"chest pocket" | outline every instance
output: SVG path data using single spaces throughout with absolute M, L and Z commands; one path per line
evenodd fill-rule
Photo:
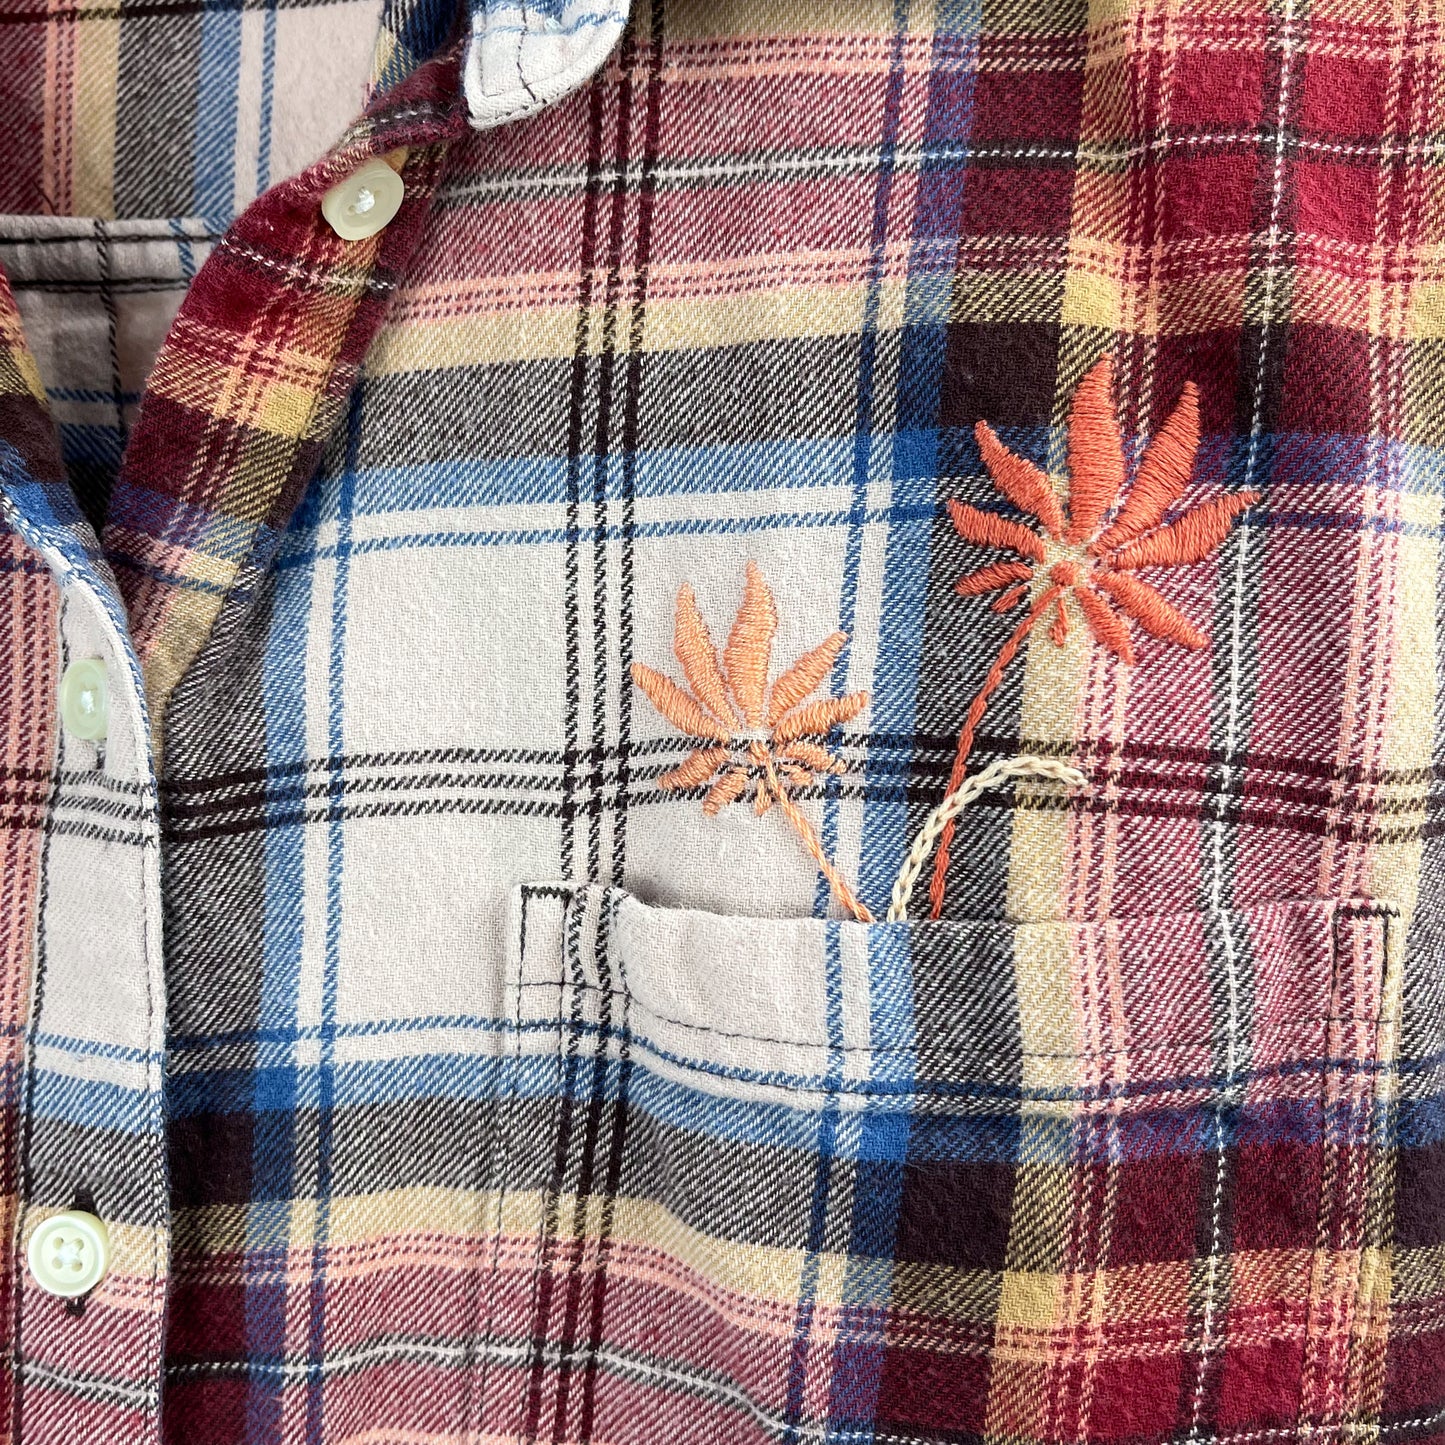
M 1391 1225 L 1387 1182 L 1401 924 L 1389 905 L 1309 902 L 1091 924 L 859 924 L 732 918 L 653 908 L 615 889 L 520 888 L 511 906 L 508 1009 L 511 1080 L 498 1169 L 504 1246 L 496 1251 L 494 1320 L 525 1379 L 513 1428 L 530 1438 L 932 1442 L 991 1436 L 1031 1441 L 1268 1439 L 1362 1426 L 1378 1406 Z

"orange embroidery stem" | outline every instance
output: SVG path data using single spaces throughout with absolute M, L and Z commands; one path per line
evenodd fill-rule
M 1055 616 L 1050 632 L 1051 639 L 1056 646 L 1062 647 L 1066 644 L 1070 629 L 1065 604 L 1065 598 L 1060 596 L 1056 604 Z
M 983 686 L 970 705 L 960 732 L 953 765 L 945 797 L 954 794 L 962 783 L 977 727 L 985 712 L 992 694 L 1000 684 L 1007 668 L 1039 619 L 1053 602 L 1060 597 L 1063 589 L 1054 584 L 1041 593 L 1004 645 L 986 677 Z M 941 836 L 930 883 L 930 919 L 940 918 L 944 899 L 951 844 L 957 819 L 950 819 Z
M 791 797 L 779 776 L 769 751 L 756 742 L 749 747 L 753 759 L 763 768 L 769 789 L 779 806 L 813 858 L 842 907 L 859 922 L 870 923 L 875 921 L 869 910 L 855 894 L 830 861 L 812 825 Z

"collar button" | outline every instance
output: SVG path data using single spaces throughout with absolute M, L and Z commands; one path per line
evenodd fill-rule
M 321 207 L 324 217 L 341 239 L 348 241 L 362 240 L 378 234 L 397 214 L 405 194 L 405 186 L 400 176 L 384 160 L 374 159 L 328 190 L 323 197 Z

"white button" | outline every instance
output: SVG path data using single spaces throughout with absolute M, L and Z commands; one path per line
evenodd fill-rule
M 108 1235 L 105 1224 L 94 1215 L 80 1211 L 71 1211 L 47 1219 L 35 1229 L 28 1246 L 29 1267 L 37 1284 L 48 1293 L 64 1297 L 75 1297 L 86 1293 L 99 1283 L 107 1271 L 110 1253 Z
M 350 241 L 364 239 L 378 233 L 395 217 L 404 197 L 405 187 L 401 178 L 384 160 L 374 159 L 326 192 L 322 201 L 322 214 L 341 238 Z
M 108 725 L 108 685 L 105 665 L 99 658 L 82 658 L 71 663 L 63 674 L 59 691 L 59 705 L 62 722 L 69 733 L 82 740 L 95 741 L 105 738 Z

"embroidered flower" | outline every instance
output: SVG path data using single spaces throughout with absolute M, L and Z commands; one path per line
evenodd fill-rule
M 1113 520 L 1104 525 L 1122 490 L 1125 474 L 1122 437 L 1113 410 L 1111 361 L 1106 357 L 1094 366 L 1077 388 L 1070 413 L 1068 439 L 1070 491 L 1067 515 L 1045 472 L 1007 449 L 986 422 L 977 423 L 976 434 L 984 464 L 1001 495 L 1041 524 L 1041 531 L 950 499 L 948 506 L 956 531 L 969 542 L 1014 552 L 1023 560 L 994 562 L 961 579 L 954 590 L 965 597 L 1000 592 L 993 610 L 1004 612 L 1031 598 L 1034 621 L 1052 611 L 1051 638 L 1061 646 L 1069 634 L 1068 602 L 1074 602 L 1097 643 L 1129 664 L 1136 660 L 1124 614 L 1156 637 L 1196 649 L 1207 646 L 1208 638 L 1150 584 L 1133 575 L 1138 569 L 1179 567 L 1206 559 L 1224 541 L 1236 516 L 1259 499 L 1256 491 L 1226 494 L 1189 508 L 1166 526 L 1162 521 L 1189 484 L 1199 443 L 1198 391 L 1191 382 L 1143 456 L 1129 495 Z
M 834 666 L 848 635 L 837 631 L 804 655 L 768 687 L 772 646 L 778 620 L 774 596 L 756 563 L 748 562 L 743 598 L 720 661 L 690 585 L 680 588 L 675 611 L 674 650 L 691 692 L 645 664 L 633 664 L 632 678 L 665 719 L 700 743 L 683 762 L 660 777 L 659 787 L 672 791 L 709 785 L 702 811 L 712 817 L 754 785 L 754 811 L 762 817 L 776 802 L 819 865 L 844 907 L 863 922 L 873 919 L 827 858 L 815 830 L 792 798 L 788 789 L 813 784 L 820 774 L 843 774 L 847 766 L 817 740 L 858 715 L 870 700 L 865 692 L 809 700 Z
M 1209 639 L 1153 586 L 1134 575 L 1139 569 L 1180 567 L 1204 560 L 1221 545 L 1237 516 L 1260 498 L 1256 491 L 1232 493 L 1189 507 L 1168 523 L 1165 518 L 1190 483 L 1200 439 L 1198 392 L 1191 382 L 1144 454 L 1123 504 L 1111 518 L 1126 476 L 1122 434 L 1114 412 L 1112 360 L 1105 356 L 1084 377 L 1075 392 L 1068 423 L 1069 498 L 1067 512 L 1043 470 L 1007 449 L 985 421 L 975 431 L 983 462 L 997 490 L 1019 510 L 1038 521 L 1040 529 L 952 500 L 947 503 L 956 531 L 970 543 L 1014 553 L 1016 558 L 994 562 L 962 578 L 954 589 L 964 597 L 999 593 L 992 608 L 1004 613 L 1029 600 L 1028 611 L 1004 645 L 969 708 L 961 729 L 946 798 L 961 786 L 976 728 L 1006 669 L 1037 623 L 1051 613 L 1050 637 L 1060 647 L 1067 641 L 1072 604 L 1097 643 L 1129 665 L 1136 660 L 1126 616 L 1153 636 L 1194 649 L 1206 647 Z M 932 918 L 941 915 L 954 824 L 951 820 L 941 836 L 930 889 Z

